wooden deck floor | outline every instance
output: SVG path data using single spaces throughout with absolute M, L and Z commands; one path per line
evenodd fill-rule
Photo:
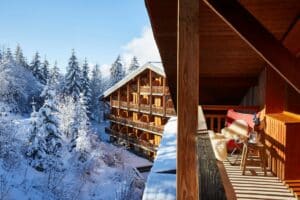
M 258 199 L 265 200 L 297 200 L 294 195 L 283 182 L 279 180 L 279 178 L 273 176 L 272 173 L 268 172 L 266 177 L 260 167 L 248 167 L 245 175 L 242 175 L 242 171 L 240 169 L 239 162 L 237 162 L 237 165 L 232 165 L 227 161 L 223 162 L 223 163 L 227 173 L 229 179 L 234 189 L 237 199 L 242 200 L 251 200 L 249 199 L 258 200 Z

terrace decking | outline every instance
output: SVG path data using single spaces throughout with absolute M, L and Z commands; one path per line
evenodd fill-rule
M 247 170 L 245 175 L 243 175 L 239 165 L 232 165 L 226 160 L 223 164 L 230 182 L 232 185 L 237 199 L 243 200 L 250 199 L 255 199 L 255 200 L 259 199 L 264 200 L 268 199 L 273 200 L 295 200 L 297 199 L 291 191 L 279 178 L 274 176 L 270 171 L 267 172 L 267 176 L 265 176 L 260 166 L 249 167 L 249 170 Z M 230 159 L 234 160 L 235 158 L 231 157 Z
M 204 183 L 199 185 L 199 199 L 235 199 L 242 200 L 251 199 L 255 200 L 259 199 L 264 200 L 297 200 L 295 195 L 288 185 L 272 174 L 271 170 L 269 169 L 264 177 L 264 173 L 260 165 L 256 162 L 257 158 L 254 156 L 250 157 L 252 161 L 250 166 L 247 166 L 247 170 L 245 171 L 245 175 L 242 175 L 242 170 L 240 167 L 240 158 L 236 161 L 237 155 L 230 157 L 226 161 L 222 162 L 216 160 L 211 144 L 207 131 L 197 134 L 197 147 L 198 165 L 199 183 Z M 230 163 L 235 163 L 234 165 Z

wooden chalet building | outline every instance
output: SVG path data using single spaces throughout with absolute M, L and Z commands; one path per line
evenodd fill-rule
M 132 72 L 116 84 L 106 91 L 104 93 L 104 97 L 110 104 L 110 114 L 108 117 L 111 126 L 106 128 L 106 132 L 109 133 L 112 140 L 125 145 L 131 149 L 152 160 L 154 159 L 159 144 L 163 133 L 164 126 L 170 117 L 176 115 L 163 69 L 161 63 L 149 62 Z
M 254 199 L 272 199 L 271 195 L 278 195 L 273 199 L 291 199 L 296 198 L 284 196 L 288 194 L 267 186 L 285 183 L 296 195 L 300 193 L 300 68 L 300 0 L 145 0 L 155 39 L 159 49 L 171 94 L 177 114 L 178 121 L 177 138 L 177 194 L 176 198 L 180 200 L 205 199 L 252 199 L 254 195 L 261 194 Z M 225 170 L 226 164 L 215 159 L 205 130 L 199 131 L 198 122 L 202 120 L 206 122 L 208 128 L 217 132 L 224 126 L 226 111 L 231 108 L 240 110 L 257 109 L 263 124 L 262 139 L 266 149 L 268 173 L 275 177 L 267 180 L 267 177 L 255 175 L 243 177 L 238 168 L 230 174 Z M 198 108 L 201 104 L 205 119 L 198 119 Z M 246 180 L 247 184 L 242 185 L 242 180 Z M 254 187 L 247 188 L 252 182 Z

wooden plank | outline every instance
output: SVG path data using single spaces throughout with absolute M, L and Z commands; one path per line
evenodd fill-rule
M 249 11 L 244 8 L 238 1 L 218 0 L 203 0 L 215 13 L 237 33 L 249 46 L 255 50 L 257 54 L 261 57 L 287 82 L 300 94 L 300 79 L 297 77 L 300 72 L 300 61 L 275 38 L 255 17 L 251 15 Z
M 178 200 L 194 200 L 198 199 L 199 190 L 198 183 L 196 153 L 196 145 L 195 136 L 198 124 L 197 116 L 198 112 L 199 92 L 199 0 L 178 0 L 178 21 L 177 56 L 178 60 L 177 65 L 177 109 L 178 123 L 177 146 L 177 188 L 176 193 Z
M 225 168 L 223 163 L 219 161 L 217 161 L 217 164 L 221 177 L 225 191 L 226 195 L 226 199 L 231 200 L 232 200 L 236 199 L 236 195 L 233 187 L 230 181 Z
M 213 111 L 226 111 L 230 109 L 238 110 L 253 111 L 257 111 L 255 112 L 259 111 L 259 106 L 245 106 L 229 105 L 202 105 L 202 107 L 204 111 L 208 110 Z

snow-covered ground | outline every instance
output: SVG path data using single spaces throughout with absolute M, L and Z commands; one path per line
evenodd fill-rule
M 136 167 L 151 165 L 151 162 L 125 150 L 108 143 L 99 141 L 95 138 L 96 148 L 91 155 L 95 158 L 85 171 L 80 170 L 67 154 L 63 157 L 65 168 L 64 172 L 54 173 L 50 173 L 40 172 L 30 166 L 23 153 L 25 145 L 28 139 L 28 130 L 30 126 L 30 119 L 14 115 L 4 117 L 0 118 L 0 135 L 4 136 L 9 134 L 5 131 L 9 131 L 12 141 L 10 145 L 12 148 L 6 157 L 0 157 L 0 199 L 4 200 L 8 199 L 19 200 L 61 199 L 84 199 L 91 200 L 95 199 L 99 200 L 122 199 L 141 199 L 144 187 L 145 180 L 137 171 L 132 168 Z M 101 137 L 105 142 L 104 128 L 107 124 L 107 121 L 99 126 L 93 125 L 94 129 Z M 129 189 L 132 196 L 128 196 Z
M 177 117 L 172 117 L 165 126 L 163 135 L 160 146 L 159 146 L 156 159 L 154 160 L 154 164 L 151 170 L 147 180 L 143 196 L 143 200 L 176 200 L 176 151 L 177 139 L 176 141 L 177 133 Z

